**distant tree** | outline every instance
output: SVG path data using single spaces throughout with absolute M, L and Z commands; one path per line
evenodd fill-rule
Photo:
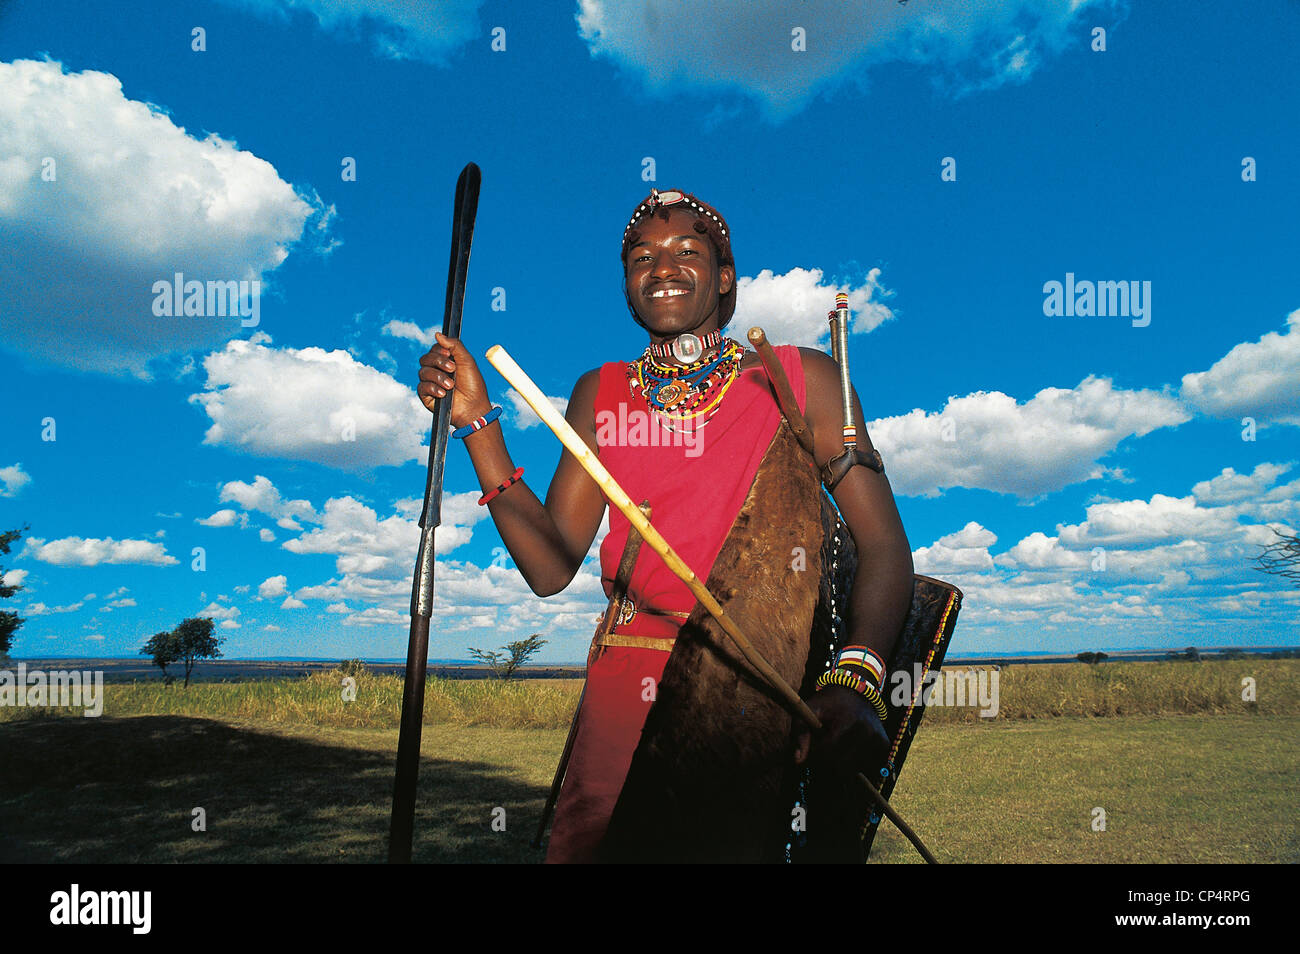
M 0 658 L 7 657 L 17 631 L 25 620 L 16 613 L 9 611 L 0 611 Z M 0 533 L 0 555 L 8 554 L 11 547 L 29 527 L 25 525 L 22 528 Z M 9 599 L 24 587 L 17 585 L 4 585 L 5 569 L 0 565 L 0 598 Z
M 485 651 L 472 647 L 468 648 L 471 656 L 489 666 L 498 678 L 508 679 L 536 653 L 546 644 L 547 640 L 541 639 L 539 634 L 533 634 L 525 639 L 509 643 L 501 651 Z
M 1183 658 L 1189 661 L 1201 661 L 1201 655 L 1195 646 L 1185 648 L 1183 655 Z
M 184 664 L 185 677 L 184 688 L 188 688 L 192 671 L 197 660 L 205 658 L 221 658 L 220 647 L 222 640 L 214 636 L 214 624 L 212 618 L 190 618 L 183 621 L 169 633 L 158 633 L 139 651 L 143 654 L 150 655 L 166 676 L 166 666 L 175 663 Z
M 1104 661 L 1109 658 L 1107 653 L 1099 652 L 1080 652 L 1076 657 L 1079 661 L 1095 665 Z
M 164 631 L 156 634 L 141 648 L 140 653 L 152 657 L 152 662 L 161 669 L 166 682 L 170 685 L 170 678 L 167 673 L 166 667 L 178 661 L 180 657 L 178 636 L 175 631 Z
M 1279 575 L 1294 581 L 1300 587 L 1300 534 L 1286 535 L 1274 528 L 1273 532 L 1277 539 L 1266 547 L 1257 558 L 1255 569 L 1267 573 Z
M 340 673 L 344 676 L 349 676 L 358 677 L 370 674 L 370 669 L 361 658 L 354 658 L 343 661 L 339 667 Z

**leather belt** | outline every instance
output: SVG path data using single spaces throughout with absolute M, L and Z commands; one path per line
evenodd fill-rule
M 654 637 L 618 634 L 609 634 L 598 638 L 595 644 L 599 646 L 608 646 L 650 649 L 671 652 L 677 637 Z

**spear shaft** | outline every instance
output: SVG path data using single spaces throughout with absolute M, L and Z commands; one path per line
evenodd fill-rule
M 419 523 L 421 535 L 412 589 L 411 615 L 389 839 L 389 863 L 409 863 L 411 859 L 415 803 L 418 776 L 429 631 L 434 593 L 435 535 L 439 524 L 446 450 L 449 434 L 452 393 L 436 399 L 423 507 Z M 443 327 L 444 336 L 459 338 L 481 175 L 478 166 L 471 162 L 462 170 L 457 183 Z

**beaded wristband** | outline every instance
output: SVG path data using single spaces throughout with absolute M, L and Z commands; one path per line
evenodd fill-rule
M 844 647 L 839 654 L 834 668 L 848 668 L 868 676 L 878 689 L 883 686 L 885 670 L 885 663 L 880 655 L 866 646 L 854 645 Z
M 844 669 L 833 669 L 822 674 L 818 679 L 816 684 L 817 690 L 829 685 L 837 685 L 852 689 L 862 694 L 873 707 L 882 722 L 886 721 L 888 714 L 888 710 L 881 694 L 877 688 L 864 678 Z
M 491 491 L 483 495 L 478 501 L 478 505 L 485 505 L 496 496 L 520 480 L 524 472 L 524 468 L 521 466 L 504 482 Z
M 450 435 L 454 438 L 462 439 L 472 433 L 485 427 L 497 419 L 502 413 L 502 406 L 494 406 L 488 413 L 465 426 L 452 431 Z

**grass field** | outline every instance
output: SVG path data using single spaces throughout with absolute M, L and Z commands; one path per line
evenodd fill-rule
M 1229 660 L 1203 663 L 1171 662 L 1023 665 L 1004 668 L 999 674 L 998 722 L 1074 715 L 1102 717 L 1135 715 L 1252 713 L 1300 715 L 1300 659 L 1281 660 Z M 355 698 L 345 701 L 341 671 L 316 673 L 305 678 L 197 683 L 186 689 L 164 686 L 159 679 L 105 685 L 104 716 L 155 715 L 191 716 L 268 724 L 303 724 L 355 728 L 396 728 L 401 707 L 402 679 L 394 675 L 356 675 Z M 474 680 L 430 678 L 426 685 L 424 722 L 430 724 L 508 728 L 568 728 L 581 690 L 581 679 Z M 928 724 L 984 722 L 975 706 L 933 707 L 925 717 Z M 77 709 L 0 707 L 0 723 L 38 717 L 81 717 Z M 1243 678 L 1255 679 L 1257 702 L 1242 702 Z
M 998 862 L 1298 862 L 1300 857 L 1294 802 L 1300 763 L 1300 712 L 1296 711 L 1297 660 L 1253 662 L 1118 664 L 1103 678 L 1086 666 L 1041 666 L 1002 679 L 1000 717 L 966 722 L 957 710 L 936 709 L 918 734 L 893 802 L 943 861 Z M 290 682 L 197 685 L 186 692 L 141 684 L 110 687 L 103 718 L 92 719 L 11 708 L 0 734 L 0 861 L 253 862 L 383 861 L 397 736 L 386 684 L 360 680 L 356 702 L 341 702 L 338 679 L 323 675 Z M 561 680 L 506 686 L 485 682 L 432 687 L 424 744 L 415 858 L 427 862 L 539 861 L 542 853 L 529 848 L 579 686 Z M 885 823 L 877 839 L 873 862 L 919 862 L 906 840 Z M 1141 705 L 1174 712 L 1128 715 L 1129 704 L 1098 704 L 1163 679 L 1163 689 Z M 1258 680 L 1258 704 L 1241 703 L 1237 665 Z M 1067 693 L 1091 691 L 1108 679 L 1104 693 L 1080 703 Z M 506 831 L 491 829 L 495 808 L 505 809 Z M 204 810 L 207 831 L 191 830 L 196 807 Z M 1097 807 L 1106 811 L 1106 831 L 1092 830 Z

